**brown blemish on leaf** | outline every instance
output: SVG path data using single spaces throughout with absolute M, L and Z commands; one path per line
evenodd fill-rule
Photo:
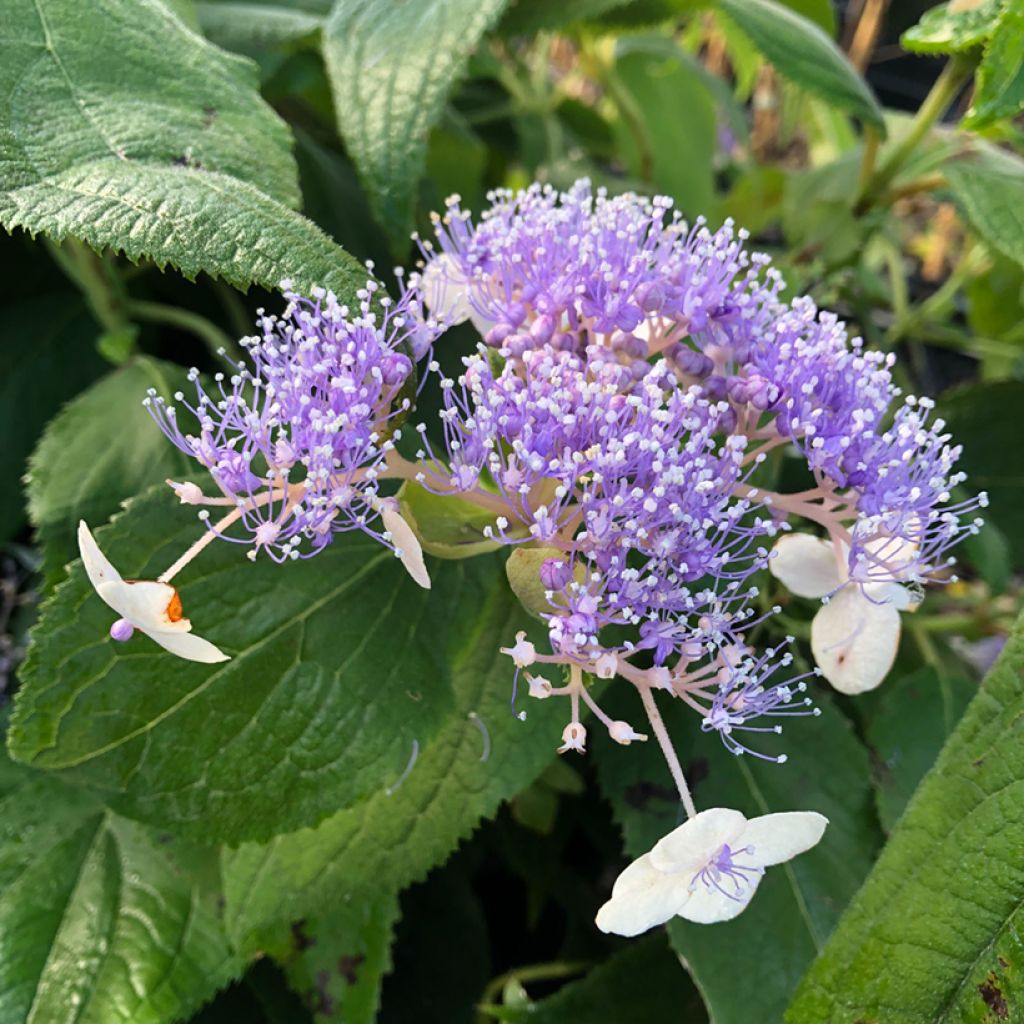
M 301 919 L 292 923 L 291 931 L 294 947 L 296 951 L 301 953 L 315 944 L 316 940 L 308 935 L 306 931 L 306 919 Z
M 364 954 L 360 954 L 353 956 L 343 956 L 339 958 L 338 965 L 338 972 L 344 979 L 348 985 L 355 985 L 358 980 L 358 969 L 366 959 Z
M 981 998 L 996 1017 L 1002 1020 L 1009 1019 L 1009 1010 L 1005 999 L 997 984 L 995 975 L 990 973 L 985 981 L 978 988 Z

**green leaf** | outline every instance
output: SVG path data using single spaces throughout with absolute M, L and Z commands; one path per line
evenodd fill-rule
M 803 982 L 786 1018 L 793 1024 L 846 1024 L 866 1020 L 891 1020 L 906 1024 L 1008 1020 L 1024 1003 L 1020 974 L 1024 895 L 1024 799 L 1024 749 L 1019 740 L 1024 711 L 1024 629 L 1020 620 L 1002 655 L 910 803 L 874 869 L 824 951 Z
M 918 784 L 931 766 L 976 691 L 976 686 L 961 675 L 944 673 L 940 675 L 935 669 L 926 666 L 909 675 L 887 681 L 878 696 L 878 705 L 867 724 L 866 736 L 878 757 L 876 776 L 877 803 L 883 827 L 889 832 L 901 814 Z
M 999 15 L 1000 0 L 983 0 L 976 4 L 940 3 L 927 10 L 916 25 L 904 32 L 900 40 L 902 47 L 913 52 L 928 54 L 947 54 L 964 52 L 983 45 L 992 33 Z
M 47 581 L 54 583 L 63 573 L 63 566 L 77 556 L 75 533 L 80 518 L 97 525 L 115 514 L 122 502 L 154 484 L 186 474 L 191 461 L 167 441 L 141 403 L 149 387 L 169 396 L 186 384 L 186 372 L 178 366 L 142 356 L 130 364 L 108 374 L 70 403 L 50 422 L 31 458 L 27 480 L 29 516 L 43 546 Z
M 442 558 L 460 559 L 498 550 L 502 545 L 501 541 L 487 538 L 482 532 L 485 527 L 495 527 L 495 513 L 458 496 L 438 496 L 414 482 L 406 482 L 399 492 L 402 514 L 416 532 L 425 551 Z
M 160 1024 L 182 1020 L 241 970 L 241 964 L 231 950 L 216 914 L 213 892 L 172 859 L 180 844 L 160 845 L 141 827 L 106 811 L 79 790 L 35 772 L 14 766 L 4 758 L 0 764 L 0 947 L 0 1021 L 12 1024 L 45 1024 L 72 1019 L 79 1024 L 109 1024 L 114 1021 Z
M 398 896 L 392 891 L 384 891 L 374 898 L 354 904 L 349 903 L 302 921 L 290 930 L 293 952 L 282 960 L 289 984 L 313 1013 L 315 1022 L 343 1021 L 347 1024 L 373 1024 L 378 1010 L 383 976 L 391 969 L 391 946 L 395 924 L 399 916 Z
M 1024 451 L 1020 445 L 999 443 L 994 439 L 1017 436 L 1019 428 L 1019 410 L 1024 399 L 1024 382 L 1006 381 L 965 386 L 943 396 L 942 411 L 952 435 L 963 448 L 961 467 L 969 474 L 966 486 L 973 494 L 983 490 L 989 492 L 989 506 L 982 514 L 997 525 L 1011 545 L 1014 565 L 1024 565 L 1024 524 L 1020 512 L 1024 496 Z
M 396 243 L 403 242 L 412 224 L 416 188 L 424 167 L 428 133 L 439 119 L 448 93 L 463 69 L 468 55 L 505 6 L 506 0 L 338 0 L 328 21 L 324 39 L 324 55 L 331 81 L 339 130 L 360 173 L 378 220 Z
M 317 45 L 331 1 L 306 0 L 294 3 L 236 2 L 232 0 L 201 0 L 196 7 L 202 32 L 215 44 L 231 51 L 254 56 L 270 50 L 287 48 L 299 45 Z
M 67 237 L 81 238 L 97 248 L 106 246 L 123 253 L 134 262 L 147 258 L 162 267 L 170 264 L 191 280 L 204 271 L 245 290 L 253 282 L 274 290 L 285 277 L 306 292 L 316 283 L 342 294 L 351 294 L 365 283 L 368 272 L 306 218 L 238 179 L 193 167 L 160 166 L 98 160 L 50 176 L 44 181 L 0 195 L 0 222 L 10 230 L 19 227 L 61 240 Z
M 756 1020 L 778 1021 L 803 972 L 823 944 L 871 864 L 877 842 L 866 752 L 825 696 L 820 701 L 822 716 L 791 720 L 781 740 L 766 737 L 756 748 L 772 754 L 785 751 L 790 759 L 782 766 L 728 753 L 716 737 L 701 733 L 696 714 L 678 702 L 663 704 L 662 713 L 678 750 L 685 751 L 684 770 L 690 778 L 698 807 L 733 807 L 750 817 L 776 811 L 816 810 L 831 820 L 820 846 L 784 865 L 769 870 L 749 908 L 735 920 L 710 928 L 675 918 L 668 927 L 672 944 L 687 964 L 716 1024 L 748 1024 L 756 1007 Z M 634 859 L 681 822 L 681 808 L 659 748 L 653 741 L 623 749 L 602 735 L 595 742 L 599 780 L 624 831 L 626 853 Z M 635 723 L 640 703 L 634 695 L 620 692 L 616 704 L 605 709 L 610 716 Z
M 365 281 L 365 271 L 307 220 L 290 208 L 300 200 L 288 128 L 259 97 L 254 64 L 218 50 L 180 21 L 160 0 L 107 0 L 102 16 L 85 18 L 78 0 L 15 0 L 5 18 L 5 57 L 0 73 L 0 138 L 3 152 L 0 224 L 62 239 L 74 237 L 124 253 L 134 261 L 147 257 L 160 266 L 173 265 L 191 278 L 203 270 L 244 288 L 254 281 L 272 288 L 289 275 L 304 289 L 316 282 L 343 292 Z
M 973 128 L 983 127 L 1001 119 L 1015 117 L 1024 107 L 1024 0 L 1004 0 L 976 76 L 977 86 L 971 109 L 964 124 Z
M 241 946 L 250 949 L 275 922 L 291 920 L 316 911 L 326 899 L 355 901 L 389 889 L 399 889 L 423 877 L 432 866 L 442 862 L 483 817 L 493 815 L 500 803 L 528 785 L 552 758 L 565 712 L 553 701 L 532 703 L 525 723 L 512 715 L 509 700 L 513 670 L 510 659 L 498 653 L 499 646 L 512 642 L 517 629 L 526 629 L 538 643 L 544 628 L 528 618 L 500 580 L 500 567 L 490 558 L 450 565 L 450 569 L 481 564 L 493 586 L 476 598 L 477 626 L 463 637 L 463 646 L 449 668 L 455 692 L 455 708 L 441 732 L 424 744 L 408 776 L 390 795 L 380 791 L 361 804 L 339 812 L 314 829 L 276 837 L 266 845 L 247 845 L 223 855 L 229 930 Z
M 527 1012 L 502 1014 L 502 1019 L 511 1022 L 530 1020 L 534 1024 L 574 1024 L 585 1021 L 598 1021 L 602 1024 L 635 1024 L 639 1021 L 676 1021 L 694 1024 L 704 1019 L 703 1007 L 698 993 L 662 933 L 636 940 L 592 970 L 582 979 L 565 986 L 555 994 L 531 1006 Z
M 967 156 L 949 162 L 944 169 L 952 192 L 971 224 L 983 239 L 1019 264 L 1024 265 L 1024 160 L 1012 153 L 983 143 L 977 143 Z
M 452 702 L 450 662 L 472 634 L 485 581 L 495 567 L 464 563 L 433 570 L 434 590 L 418 588 L 387 548 L 359 534 L 339 538 L 316 558 L 280 566 L 264 559 L 251 564 L 237 544 L 214 543 L 175 580 L 195 628 L 232 657 L 216 667 L 187 662 L 168 655 L 141 634 L 123 646 L 107 638 L 112 613 L 92 592 L 79 562 L 43 608 L 24 667 L 9 742 L 14 757 L 37 766 L 62 771 L 104 793 L 114 810 L 210 841 L 240 842 L 308 825 L 394 781 L 402 772 L 414 743 L 424 744 L 441 723 Z M 199 534 L 194 510 L 180 506 L 164 486 L 135 499 L 96 540 L 127 579 L 155 579 Z
M 103 372 L 106 365 L 95 348 L 97 328 L 80 301 L 61 293 L 7 305 L 4 311 L 5 338 L 0 347 L 0 430 L 4 439 L 0 451 L 0 473 L 5 484 L 0 491 L 0 539 L 7 539 L 17 534 L 24 522 L 24 496 L 19 485 L 30 454 L 47 421 L 66 402 Z
M 884 136 L 885 126 L 881 109 L 868 86 L 828 35 L 818 25 L 785 6 L 772 0 L 717 0 L 718 7 L 730 16 L 756 47 L 781 73 L 795 84 L 835 106 L 859 117 Z
M 630 4 L 632 0 L 563 0 L 555 5 L 547 0 L 512 0 L 500 22 L 498 31 L 501 36 L 532 36 L 540 31 L 548 30 L 595 18 Z
M 658 190 L 673 196 L 680 208 L 689 216 L 707 215 L 714 201 L 712 163 L 716 146 L 715 112 L 711 96 L 701 79 L 671 54 L 656 60 L 650 51 L 644 52 L 643 41 L 630 38 L 618 45 L 614 72 L 619 88 L 614 94 L 623 115 L 615 124 L 621 152 L 633 174 L 652 180 Z M 678 159 L 681 152 L 688 154 L 685 160 Z

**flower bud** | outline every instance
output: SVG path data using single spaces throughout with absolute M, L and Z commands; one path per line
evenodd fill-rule
M 648 737 L 646 735 L 635 732 L 631 726 L 626 721 L 618 720 L 611 723 L 609 727 L 609 734 L 614 741 L 622 745 L 628 745 L 634 741 L 646 741 Z
M 567 752 L 571 749 L 581 753 L 585 752 L 585 745 L 587 733 L 586 729 L 580 722 L 572 722 L 564 730 L 562 735 L 563 745 L 556 751 L 561 754 Z

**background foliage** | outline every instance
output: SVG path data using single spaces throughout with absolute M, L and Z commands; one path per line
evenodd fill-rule
M 883 0 L 335 0 L 0 0 L 0 207 L 4 338 L 1 344 L 0 685 L 18 700 L 4 718 L 9 755 L 0 766 L 0 1024 L 227 1022 L 625 1022 L 658 1017 L 691 1023 L 1024 1020 L 1024 956 L 1018 919 L 1024 898 L 1024 632 L 1012 632 L 1024 559 L 1024 449 L 1019 422 L 1024 380 L 1024 2 L 887 3 Z M 908 623 L 892 678 L 878 691 L 850 701 L 820 687 L 821 719 L 790 729 L 786 766 L 747 764 L 678 722 L 698 803 L 746 810 L 818 809 L 833 822 L 820 848 L 768 876 L 753 907 L 735 922 L 703 929 L 682 923 L 632 943 L 601 936 L 591 921 L 620 866 L 674 824 L 678 806 L 656 751 L 599 743 L 585 760 L 555 758 L 557 723 L 543 704 L 524 725 L 508 713 L 509 667 L 496 648 L 533 624 L 506 587 L 499 554 L 435 563 L 429 603 L 381 549 L 343 541 L 306 566 L 249 565 L 231 549 L 207 553 L 183 591 L 236 656 L 216 672 L 147 652 L 115 652 L 74 555 L 73 524 L 85 516 L 134 576 L 161 569 L 188 523 L 157 484 L 187 469 L 140 409 L 146 387 L 172 393 L 191 364 L 215 371 L 282 277 L 352 295 L 372 259 L 378 271 L 416 258 L 408 237 L 452 191 L 479 210 L 489 188 L 546 180 L 562 187 L 583 174 L 612 191 L 668 192 L 688 217 L 735 218 L 784 271 L 791 295 L 807 291 L 876 347 L 897 352 L 906 390 L 936 395 L 976 488 L 991 492 L 990 525 L 966 546 L 960 581 L 932 592 Z M 775 627 L 806 641 L 813 603 L 786 597 Z M 473 343 L 467 331 L 440 354 L 451 366 Z M 434 553 L 453 555 L 458 536 L 435 535 Z M 427 530 L 431 508 L 411 510 Z

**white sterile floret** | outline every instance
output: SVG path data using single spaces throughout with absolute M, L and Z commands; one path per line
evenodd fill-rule
M 125 581 L 101 551 L 84 521 L 80 521 L 78 532 L 79 549 L 88 578 L 101 599 L 122 618 L 113 624 L 111 632 L 115 639 L 127 640 L 134 628 L 141 631 L 166 650 L 187 660 L 208 663 L 224 662 L 229 657 L 208 641 L 191 633 L 192 626 L 189 620 L 182 617 L 181 603 L 176 589 L 168 583 L 156 581 Z
M 851 695 L 869 691 L 881 684 L 894 662 L 901 633 L 900 611 L 907 609 L 915 602 L 911 591 L 896 582 L 851 582 L 848 573 L 848 549 L 844 543 L 838 551 L 832 542 L 806 534 L 795 533 L 783 536 L 776 543 L 768 568 L 791 592 L 802 597 L 827 599 L 811 622 L 811 646 L 816 662 L 822 673 L 835 689 Z M 891 539 L 869 542 L 866 548 L 884 552 L 887 558 L 893 556 L 894 544 Z M 901 550 L 898 556 L 904 562 L 910 556 Z
M 788 860 L 818 844 L 829 820 L 816 812 L 792 812 L 769 814 L 748 820 L 741 812 L 726 808 L 714 808 L 701 812 L 674 830 L 624 870 L 614 884 L 611 899 L 600 908 L 595 922 L 602 931 L 633 937 L 678 915 L 693 922 L 707 924 L 730 920 L 743 911 L 755 893 L 766 868 Z
M 893 664 L 898 648 L 901 630 L 899 606 L 895 601 L 867 596 L 858 586 L 845 586 L 816 613 L 811 625 L 811 648 L 816 662 L 826 679 L 840 692 L 852 695 L 872 690 L 881 684 Z M 906 593 L 905 589 L 894 584 L 892 590 Z

